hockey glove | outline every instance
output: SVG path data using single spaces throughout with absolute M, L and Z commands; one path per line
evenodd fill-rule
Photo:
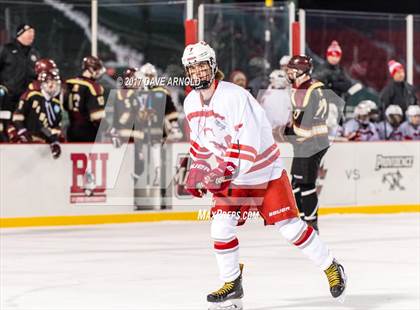
M 32 137 L 28 131 L 27 129 L 23 128 L 24 129 L 20 129 L 17 133 L 17 138 L 18 142 L 23 143 L 28 143 L 32 142 Z
M 186 182 L 186 190 L 191 194 L 196 197 L 201 198 L 207 191 L 203 186 L 204 177 L 211 172 L 211 168 L 209 164 L 203 160 L 199 160 L 193 162 L 190 167 L 190 168 Z
M 120 148 L 122 144 L 122 142 L 118 133 L 116 129 L 112 127 L 108 134 L 115 149 L 116 148 Z
M 59 143 L 58 142 L 54 142 L 50 144 L 50 148 L 52 155 L 54 159 L 58 159 L 60 157 L 61 153 L 61 147 Z
M 223 162 L 216 168 L 210 171 L 210 173 L 205 176 L 203 181 L 204 187 L 210 191 L 210 192 L 215 193 L 222 191 L 229 187 L 230 184 L 233 179 L 235 173 L 236 167 L 233 163 L 229 162 Z

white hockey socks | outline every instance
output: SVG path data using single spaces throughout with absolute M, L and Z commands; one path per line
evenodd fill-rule
M 278 222 L 276 224 L 284 238 L 300 249 L 303 253 L 307 257 L 323 270 L 327 269 L 331 264 L 333 260 L 332 254 L 328 248 L 313 228 L 300 219 L 296 217 L 295 219 Z
M 235 280 L 240 275 L 239 262 L 239 243 L 235 233 L 238 220 L 233 216 L 228 216 L 225 214 L 218 214 L 213 217 L 211 228 L 211 236 L 214 241 L 214 249 L 219 270 L 220 278 L 223 282 L 229 282 Z

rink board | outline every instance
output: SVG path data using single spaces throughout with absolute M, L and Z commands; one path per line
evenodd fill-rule
M 110 144 L 64 144 L 62 156 L 57 160 L 53 160 L 47 145 L 0 145 L 0 227 L 72 225 L 137 222 L 171 220 L 197 220 L 198 210 L 206 210 L 213 204 L 210 195 L 202 199 L 195 199 L 179 190 L 184 180 L 177 167 L 182 156 L 188 152 L 188 143 L 168 145 L 166 178 L 164 184 L 170 194 L 166 198 L 169 211 L 134 211 L 134 189 L 132 173 L 134 165 L 133 146 L 129 145 L 115 150 Z M 420 142 L 378 142 L 376 143 L 336 143 L 330 149 L 324 159 L 319 173 L 320 177 L 317 186 L 320 199 L 320 214 L 345 213 L 379 213 L 420 212 L 420 176 L 419 172 Z M 84 190 L 89 187 L 89 183 L 80 172 L 86 165 L 91 170 L 96 186 L 91 196 L 87 196 Z M 286 169 L 289 170 L 293 154 L 289 144 L 281 144 L 280 148 Z

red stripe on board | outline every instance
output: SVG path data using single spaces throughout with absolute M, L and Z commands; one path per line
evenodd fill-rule
M 303 234 L 294 244 L 295 246 L 299 246 L 301 245 L 308 240 L 311 235 L 314 231 L 314 229 L 310 226 L 309 225 L 307 229 Z
M 250 173 L 264 168 L 268 166 L 276 160 L 280 155 L 280 151 L 278 149 L 270 158 L 265 161 L 260 163 L 260 164 L 254 166 L 246 173 Z
M 219 250 L 226 250 L 231 249 L 239 245 L 238 239 L 236 237 L 235 239 L 227 243 L 223 242 L 214 242 L 214 249 Z

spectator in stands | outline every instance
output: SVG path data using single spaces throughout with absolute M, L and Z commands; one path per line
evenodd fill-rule
M 35 30 L 30 24 L 22 24 L 17 27 L 15 39 L 11 42 L 0 47 L 0 87 L 3 91 L 0 100 L 0 142 L 9 140 L 6 133 L 8 125 L 11 121 L 12 115 L 16 108 L 20 97 L 24 92 L 29 83 L 36 78 L 34 70 L 34 64 L 39 58 L 38 52 L 32 47 L 35 37 Z
M 404 140 L 411 140 L 420 141 L 420 106 L 416 105 L 412 105 L 407 108 L 406 114 L 407 120 L 400 125 L 399 131 L 401 132 L 403 141 Z
M 389 71 L 392 78 L 389 82 L 384 88 L 381 92 L 380 97 L 383 105 L 381 110 L 385 111 L 389 105 L 398 105 L 401 109 L 404 114 L 410 104 L 411 105 L 417 104 L 417 100 L 414 89 L 412 85 L 405 81 L 405 71 L 403 65 L 395 60 L 390 60 L 388 64 Z
M 327 62 L 320 66 L 314 73 L 314 78 L 324 83 L 326 87 L 332 90 L 339 96 L 343 98 L 344 96 L 352 85 L 352 83 L 350 79 L 343 69 L 339 64 L 341 60 L 342 55 L 342 51 L 337 41 L 333 40 L 327 50 L 326 56 Z
M 343 136 L 350 141 L 375 141 L 379 140 L 378 132 L 375 126 L 369 119 L 369 110 L 368 106 L 364 103 L 360 102 L 356 107 L 354 111 L 354 118 L 347 121 L 344 125 L 343 132 Z
M 248 80 L 244 72 L 240 70 L 235 70 L 233 71 L 232 71 L 229 77 L 229 81 L 233 83 L 246 89 L 247 89 L 248 85 Z
M 390 140 L 397 141 L 402 140 L 402 134 L 399 129 L 401 123 L 403 119 L 403 112 L 400 106 L 396 105 L 390 105 L 386 108 L 385 115 L 386 115 L 385 119 L 376 125 L 379 135 L 380 140 Z

